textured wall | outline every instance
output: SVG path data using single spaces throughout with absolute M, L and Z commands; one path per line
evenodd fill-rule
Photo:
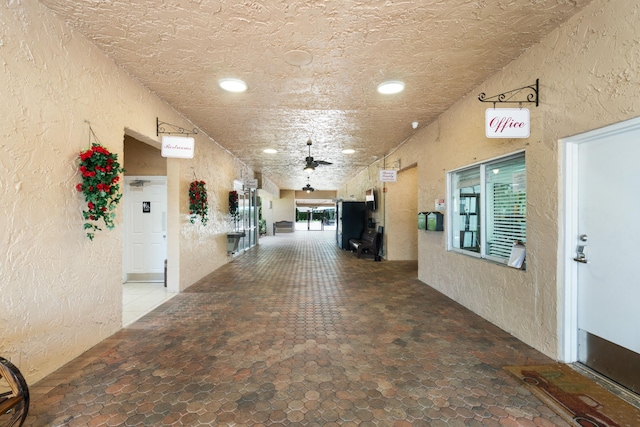
M 389 260 L 418 260 L 418 236 L 419 232 L 417 228 L 418 194 L 417 167 L 412 167 L 397 173 L 397 182 L 387 183 L 386 202 L 391 207 L 387 211 L 385 232 L 387 244 L 384 257 Z
M 124 140 L 124 156 L 122 160 L 125 170 L 125 175 L 132 176 L 166 176 L 167 172 L 167 159 L 161 156 L 161 150 L 138 140 L 126 134 Z
M 369 213 L 369 217 L 376 222 L 376 226 L 385 226 L 386 221 L 385 212 L 386 201 L 385 203 L 386 194 L 384 190 L 384 183 L 378 182 L 379 170 L 385 168 L 385 164 L 383 160 L 377 161 L 368 168 L 360 173 L 352 180 L 347 183 L 337 191 L 337 197 L 347 201 L 365 201 L 365 196 L 368 189 L 374 188 L 377 190 L 378 202 L 377 210 Z M 387 238 L 386 229 L 383 235 L 383 246 L 381 255 L 386 258 L 387 248 Z
M 280 190 L 280 199 L 273 199 L 273 214 L 272 218 L 274 222 L 286 220 L 287 221 L 295 221 L 295 190 Z
M 165 103 L 124 73 L 94 46 L 68 28 L 34 0 L 6 2 L 0 9 L 0 82 L 2 129 L 0 141 L 0 233 L 0 288 L 4 296 L 0 299 L 0 354 L 13 360 L 24 373 L 29 383 L 35 382 L 122 327 L 122 206 L 118 207 L 115 230 L 97 232 L 94 242 L 85 237 L 81 212 L 84 200 L 74 187 L 80 180 L 77 171 L 77 154 L 90 146 L 89 120 L 99 140 L 122 159 L 125 132 L 145 142 L 156 140 L 156 117 L 188 128 L 189 124 Z M 197 135 L 195 160 L 167 159 L 169 206 L 168 226 L 170 281 L 173 290 L 182 289 L 226 262 L 227 193 L 235 178 L 252 174 L 205 135 Z M 211 222 L 206 228 L 188 223 L 188 185 L 195 175 L 209 183 Z
M 638 116 L 640 111 L 640 7 L 635 0 L 596 0 L 570 20 L 451 108 L 433 123 L 417 132 L 410 140 L 387 159 L 389 164 L 397 159 L 410 163 L 418 159 L 419 211 L 432 209 L 434 199 L 446 197 L 446 171 L 525 148 L 527 167 L 527 271 L 521 271 L 471 257 L 447 251 L 445 233 L 419 233 L 419 278 L 547 355 L 560 358 L 561 296 L 563 283 L 558 282 L 558 227 L 559 138 L 579 133 Z M 536 78 L 540 79 L 540 107 L 531 106 L 532 135 L 526 140 L 487 139 L 484 135 L 484 111 L 490 104 L 479 103 L 477 96 L 481 91 L 491 95 L 534 83 Z M 341 190 L 341 195 L 366 181 L 366 174 L 361 174 Z

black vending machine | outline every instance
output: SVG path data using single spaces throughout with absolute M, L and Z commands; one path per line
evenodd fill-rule
M 336 221 L 337 219 L 336 235 L 338 247 L 342 249 L 349 250 L 349 240 L 353 238 L 360 239 L 365 229 L 366 217 L 365 202 L 342 201 L 337 203 L 336 208 Z

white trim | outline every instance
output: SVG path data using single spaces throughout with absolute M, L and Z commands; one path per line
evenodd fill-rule
M 571 363 L 578 360 L 578 272 L 577 265 L 573 260 L 577 244 L 578 228 L 578 175 L 579 145 L 603 138 L 630 131 L 640 127 L 640 117 L 632 119 L 576 135 L 560 139 L 559 144 L 561 159 L 560 163 L 561 167 L 559 180 L 558 257 L 558 320 L 560 361 Z
M 559 210 L 561 217 L 558 222 L 559 226 L 558 235 L 559 242 L 558 249 L 558 289 L 557 296 L 559 301 L 558 306 L 559 358 L 561 362 L 570 363 L 577 361 L 578 336 L 577 307 L 577 264 L 571 260 L 576 246 L 573 236 L 577 236 L 578 186 L 577 176 L 578 172 L 578 142 L 561 140 L 559 145 L 563 160 L 560 173 Z

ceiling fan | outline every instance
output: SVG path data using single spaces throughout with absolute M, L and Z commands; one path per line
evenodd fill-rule
M 309 153 L 308 157 L 305 158 L 306 164 L 304 170 L 306 173 L 310 173 L 314 171 L 317 166 L 322 165 L 330 165 L 333 163 L 321 160 L 315 160 L 311 155 L 311 151 L 310 153 L 312 142 L 310 138 L 307 142 Z
M 315 189 L 314 188 L 310 186 L 309 177 L 307 177 L 308 182 L 307 185 L 302 188 L 302 191 L 306 191 L 308 193 L 315 191 Z

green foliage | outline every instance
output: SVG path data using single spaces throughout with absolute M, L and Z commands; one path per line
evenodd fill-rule
M 93 143 L 90 149 L 79 154 L 79 168 L 82 178 L 82 182 L 76 185 L 76 189 L 84 194 L 87 207 L 82 213 L 85 220 L 84 228 L 87 232 L 87 236 L 91 241 L 95 236 L 95 231 L 100 230 L 100 219 L 108 229 L 114 228 L 115 210 L 122 196 L 119 184 L 120 174 L 124 172 L 117 160 L 117 155 L 111 153 L 100 144 Z
M 195 221 L 199 216 L 203 226 L 206 226 L 208 219 L 208 198 L 205 181 L 192 181 L 189 188 L 189 204 L 190 222 L 195 224 Z

